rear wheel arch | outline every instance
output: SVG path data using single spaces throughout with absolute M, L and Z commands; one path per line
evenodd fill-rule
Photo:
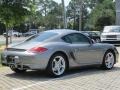
M 48 68 L 50 61 L 50 60 L 52 57 L 53 56 L 56 54 L 61 54 L 65 56 L 67 64 L 67 70 L 69 67 L 69 62 L 68 57 L 66 53 L 62 51 L 57 51 L 53 53 L 50 58 L 48 63 L 47 68 Z

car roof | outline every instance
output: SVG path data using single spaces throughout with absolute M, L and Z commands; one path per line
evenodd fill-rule
M 68 29 L 56 29 L 52 30 L 48 30 L 44 32 L 52 32 L 56 33 L 61 34 L 74 33 L 78 33 L 79 31 Z
M 109 26 L 104 26 L 107 27 L 120 27 L 120 26 L 116 25 L 113 25 Z
M 82 32 L 101 32 L 99 31 L 79 31 Z

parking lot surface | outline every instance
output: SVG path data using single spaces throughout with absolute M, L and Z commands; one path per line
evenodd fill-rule
M 21 74 L 17 74 L 13 72 L 8 68 L 5 67 L 5 68 L 0 69 L 0 90 L 120 90 L 120 65 L 118 62 L 112 70 L 101 70 L 100 68 L 92 67 L 88 67 L 73 69 L 69 71 L 62 77 L 58 78 L 54 78 L 48 77 L 44 71 L 29 71 L 25 73 Z M 118 51 L 120 52 L 120 47 L 117 47 Z

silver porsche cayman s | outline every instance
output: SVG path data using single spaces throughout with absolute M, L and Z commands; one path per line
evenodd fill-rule
M 93 42 L 92 40 L 78 31 L 72 30 L 60 29 L 56 30 L 58 29 L 54 30 L 50 30 L 42 32 L 36 35 L 32 36 L 26 40 L 18 43 L 9 45 L 9 47 L 5 49 L 1 56 L 2 60 L 2 65 L 4 65 L 8 66 L 14 71 L 17 73 L 21 73 L 26 71 L 27 70 L 31 69 L 32 70 L 44 70 L 48 71 L 50 75 L 57 76 L 57 77 L 63 75 L 67 69 L 69 69 L 75 67 L 87 65 L 99 65 L 105 69 L 112 69 L 114 65 L 118 60 L 118 52 L 114 46 L 110 44 L 98 43 Z

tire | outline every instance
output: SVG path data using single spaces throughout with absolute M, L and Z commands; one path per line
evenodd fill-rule
M 115 56 L 113 52 L 111 51 L 107 51 L 104 56 L 102 66 L 103 69 L 109 70 L 113 68 L 115 63 Z
M 60 53 L 57 53 L 53 55 L 50 59 L 50 60 L 48 64 L 47 70 L 49 75 L 54 77 L 58 77 L 63 75 L 67 69 L 67 59 L 65 55 Z

